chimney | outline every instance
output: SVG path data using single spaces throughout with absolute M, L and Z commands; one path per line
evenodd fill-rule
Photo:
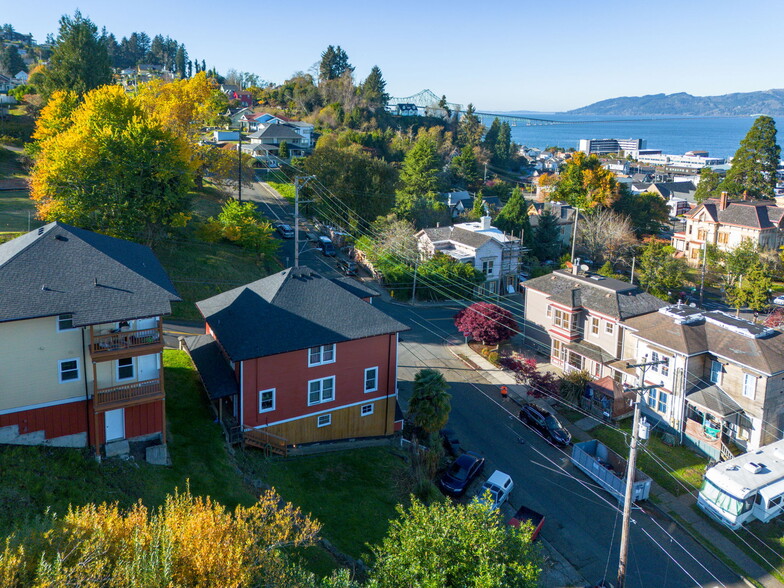
M 578 275 L 579 273 L 580 258 L 575 258 L 573 263 L 572 266 L 572 271 L 573 275 Z
M 483 230 L 487 230 L 491 228 L 491 220 L 492 220 L 490 216 L 482 216 L 480 220 L 481 220 L 481 229 Z
M 723 211 L 727 208 L 728 204 L 728 194 L 726 191 L 722 191 L 720 196 L 719 205 L 719 210 Z

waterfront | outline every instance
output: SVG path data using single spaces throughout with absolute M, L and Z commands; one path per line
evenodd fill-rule
M 682 154 L 691 150 L 707 150 L 712 157 L 732 157 L 755 119 L 751 116 L 735 117 L 688 117 L 678 118 L 583 116 L 543 113 L 521 115 L 536 118 L 572 122 L 572 124 L 555 124 L 536 126 L 525 126 L 521 124 L 512 127 L 512 140 L 519 144 L 543 149 L 549 146 L 570 147 L 577 148 L 580 139 L 626 138 L 641 138 L 647 140 L 647 148 L 660 149 L 667 154 Z M 775 122 L 779 132 L 778 143 L 782 143 L 781 132 L 784 128 L 784 118 L 778 117 Z

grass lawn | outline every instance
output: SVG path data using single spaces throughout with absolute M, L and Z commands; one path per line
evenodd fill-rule
M 682 445 L 672 447 L 664 444 L 659 437 L 653 435 L 642 444 L 643 450 L 638 452 L 637 467 L 653 479 L 661 486 L 674 495 L 678 496 L 688 492 L 699 490 L 708 460 Z M 618 424 L 622 433 L 605 426 L 600 426 L 592 430 L 591 435 L 622 456 L 628 455 L 628 444 L 630 439 L 632 422 L 628 419 Z M 658 460 L 663 461 L 667 466 L 666 470 L 649 454 L 655 455 Z
M 288 183 L 273 181 L 267 181 L 268 184 L 274 189 L 282 196 L 290 202 L 294 202 L 295 198 L 295 189 L 293 183 Z
M 88 503 L 116 502 L 125 508 L 140 500 L 149 506 L 158 506 L 176 487 L 185 488 L 188 479 L 194 495 L 209 495 L 230 508 L 238 504 L 252 504 L 255 498 L 235 469 L 227 452 L 219 427 L 213 421 L 196 374 L 188 356 L 183 352 L 168 349 L 164 354 L 167 401 L 168 439 L 173 465 L 169 468 L 149 465 L 145 462 L 109 459 L 99 463 L 94 460 L 90 451 L 47 447 L 0 446 L 0 532 L 4 534 L 41 518 L 48 509 L 56 513 L 66 513 L 69 504 L 80 505 Z
M 304 513 L 310 513 L 323 524 L 322 535 L 328 539 L 340 550 L 355 558 L 361 557 L 367 562 L 369 552 L 365 544 L 378 544 L 387 533 L 389 520 L 396 518 L 395 505 L 408 500 L 398 480 L 406 466 L 401 455 L 387 447 L 373 447 L 284 459 L 264 459 L 260 452 L 246 452 L 237 457 L 241 468 L 250 472 L 276 488 L 283 498 L 301 507 Z
M 0 192 L 0 231 L 5 232 L 27 232 L 29 227 L 31 230 L 45 224 L 35 218 L 35 208 L 26 190 L 4 190 Z

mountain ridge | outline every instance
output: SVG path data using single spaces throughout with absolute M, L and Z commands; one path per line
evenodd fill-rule
M 566 114 L 628 116 L 651 115 L 700 116 L 747 116 L 759 114 L 784 116 L 784 89 L 771 89 L 763 91 L 733 93 L 715 96 L 696 96 L 683 92 L 668 94 L 663 93 L 629 97 L 620 97 L 599 101 L 583 107 L 567 111 Z

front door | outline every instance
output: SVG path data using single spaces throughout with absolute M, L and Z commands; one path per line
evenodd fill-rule
M 105 441 L 109 442 L 125 438 L 124 425 L 124 409 L 119 409 L 108 411 L 104 413 L 105 423 Z
M 138 375 L 138 380 L 140 382 L 159 378 L 159 354 L 152 354 L 148 355 L 137 357 Z

